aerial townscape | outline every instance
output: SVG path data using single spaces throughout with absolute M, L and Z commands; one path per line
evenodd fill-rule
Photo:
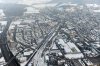
M 80 1 L 76 0 L 37 0 L 13 0 L 0 0 L 0 66 L 100 66 L 100 1 L 98 0 L 84 0 Z

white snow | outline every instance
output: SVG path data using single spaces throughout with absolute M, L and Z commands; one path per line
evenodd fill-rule
M 81 53 L 76 53 L 78 54 L 66 54 L 65 57 L 71 59 L 83 58 L 85 56 Z
M 4 57 L 1 57 L 0 60 L 0 66 L 4 66 L 5 62 Z
M 95 4 L 86 4 L 87 7 L 99 7 L 99 5 Z
M 21 66 L 25 66 L 27 62 L 23 62 L 22 64 L 21 62 Z
M 47 60 L 49 60 L 49 56 L 46 55 L 45 58 Z
M 78 51 L 76 52 L 80 52 L 80 51 L 74 43 L 69 42 L 66 44 L 68 44 L 70 48 L 74 48 Z
M 59 39 L 58 45 L 59 44 L 63 45 L 64 49 L 65 50 L 67 54 L 66 53 L 65 57 L 71 59 L 76 58 L 80 58 L 84 57 L 84 56 L 74 43 L 70 42 L 66 43 L 62 40 L 64 39 Z M 72 51 L 72 49 L 73 47 L 76 51 L 76 53 Z
M 90 61 L 86 59 L 83 60 L 86 62 L 88 66 L 92 65 L 93 66 L 93 63 Z
M 14 27 L 16 26 L 12 25 L 8 28 L 10 29 L 14 29 Z
M 29 55 L 34 52 L 32 51 L 27 51 L 29 52 L 24 52 L 24 55 Z
M 1 25 L 6 25 L 7 23 L 7 21 L 0 21 Z
M 0 31 L 1 34 L 3 32 L 1 31 Z
M 66 43 L 61 39 L 60 38 L 58 44 L 64 45 L 63 46 L 65 50 L 65 51 L 69 53 L 70 52 L 72 52 L 72 50 L 70 49 L 74 48 L 76 48 L 74 49 L 78 51 L 76 52 L 80 52 L 80 51 L 74 43 L 70 42 Z
M 59 39 L 58 45 L 59 44 L 63 45 L 64 48 L 66 52 L 72 52 L 68 45 L 66 44 L 65 43 L 62 39 Z
M 1 57 L 0 60 L 0 62 L 5 62 L 4 57 Z
M 97 13 L 98 11 L 100 14 L 100 10 L 94 10 L 92 11 Z
M 13 20 L 12 25 L 19 25 L 21 22 L 21 20 L 16 20 L 18 21 L 14 21 Z
M 65 66 L 68 66 L 66 63 Z
M 28 59 L 26 57 L 23 57 L 19 58 L 21 62 L 24 62 Z
M 52 48 L 53 49 L 58 49 L 56 45 L 54 44 Z
M 0 16 L 5 16 L 5 15 L 2 9 L 0 9 Z

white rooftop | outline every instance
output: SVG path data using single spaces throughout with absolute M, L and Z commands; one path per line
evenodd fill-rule
M 93 10 L 93 12 L 100 13 L 100 10 Z
M 5 62 L 4 57 L 1 57 L 0 60 L 0 62 Z
M 64 39 L 59 39 L 58 45 L 59 44 L 61 44 L 64 48 L 64 49 L 66 52 L 65 57 L 71 59 L 76 58 L 74 59 L 79 58 L 83 58 L 84 56 L 74 43 L 70 42 L 65 43 L 63 40 Z M 72 50 L 74 47 L 75 51 L 75 52 Z
M 58 49 L 58 47 L 54 44 L 52 48 L 53 49 Z
M 62 40 L 64 39 L 59 39 L 58 45 L 59 44 L 63 45 L 63 46 L 65 50 L 65 51 L 69 53 L 70 52 L 74 52 L 72 50 L 74 47 L 77 52 L 81 52 L 74 43 L 70 42 L 66 43 Z
M 29 52 L 24 52 L 24 55 L 29 55 L 34 52 L 32 51 L 27 51 Z
M 10 29 L 14 29 L 14 27 L 16 26 L 12 25 L 8 28 Z
M 86 4 L 87 7 L 99 7 L 100 5 L 94 4 Z
M 5 16 L 5 15 L 2 9 L 0 9 L 0 16 Z
M 14 21 L 13 20 L 12 25 L 19 25 L 21 22 L 21 20 L 16 20 L 18 21 Z
M 85 56 L 81 53 L 76 53 L 78 54 L 66 54 L 65 57 L 71 59 L 83 58 Z
M 1 25 L 6 25 L 7 23 L 7 21 L 0 21 Z

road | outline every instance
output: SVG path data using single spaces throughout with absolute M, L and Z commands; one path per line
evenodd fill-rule
M 62 24 L 60 22 L 58 25 L 53 28 L 55 29 L 52 29 L 49 33 L 48 35 L 47 33 L 47 35 L 42 41 L 39 45 L 35 50 L 33 54 L 31 56 L 27 62 L 26 66 L 28 66 L 28 65 L 32 60 L 33 58 L 34 60 L 34 64 L 37 64 L 34 66 L 45 66 L 43 60 L 43 58 L 41 58 L 41 55 L 43 51 L 47 45 L 50 40 L 57 35 L 57 34 L 60 29 Z

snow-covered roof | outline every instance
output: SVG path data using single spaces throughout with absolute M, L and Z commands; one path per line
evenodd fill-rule
M 26 20 L 25 20 L 22 22 L 28 23 L 32 23 L 33 20 L 29 19 L 31 20 L 28 19 Z
M 18 25 L 22 22 L 19 20 L 12 22 L 12 25 Z
M 73 52 L 72 49 L 74 48 L 77 52 L 81 52 L 74 43 L 70 42 L 66 43 L 62 40 L 64 39 L 59 39 L 58 45 L 59 44 L 63 45 L 63 46 L 65 50 L 65 51 L 69 53 L 69 52 Z
M 99 5 L 95 4 L 86 4 L 87 7 L 99 7 Z
M 7 21 L 0 21 L 1 25 L 6 25 L 7 23 Z
M 16 26 L 12 25 L 8 28 L 10 29 L 14 29 L 14 27 Z
M 65 66 L 68 66 L 66 63 Z
M 58 47 L 54 44 L 52 48 L 53 49 L 58 49 Z
M 68 45 L 61 39 L 60 38 L 58 44 L 64 45 L 63 46 L 66 52 L 72 52 Z
M 65 50 L 67 54 L 66 53 L 65 57 L 70 59 L 75 58 L 83 58 L 84 56 L 74 43 L 70 42 L 65 43 L 63 40 L 64 39 L 59 39 L 58 45 L 59 44 L 60 44 L 64 47 L 64 51 Z M 73 49 L 74 47 L 75 51 L 74 53 L 72 49 Z
M 93 10 L 93 12 L 100 13 L 100 10 Z
M 90 61 L 86 59 L 82 59 L 88 64 L 86 65 L 90 65 L 88 66 L 92 65 L 94 64 Z
M 100 43 L 99 45 L 100 42 L 97 42 L 93 43 L 94 46 L 98 48 L 100 47 Z
M 81 53 L 76 53 L 78 54 L 66 54 L 65 57 L 71 59 L 83 58 L 85 56 Z
M 19 25 L 16 27 L 21 28 L 22 28 L 26 25 Z
M 0 16 L 5 16 L 5 15 L 2 9 L 0 9 Z
M 21 63 L 21 66 L 25 66 L 27 62 L 26 60 L 25 62 Z
M 45 58 L 47 60 L 49 60 L 49 56 L 46 55 Z
M 5 62 L 4 57 L 1 57 L 0 60 L 0 62 Z
M 23 62 L 27 60 L 27 57 L 21 57 L 19 58 L 21 62 Z
M 1 31 L 0 31 L 1 34 L 3 32 Z
M 66 10 L 66 11 L 73 12 L 76 10 L 73 8 L 69 8 L 67 9 Z
M 78 51 L 76 52 L 81 52 L 75 44 L 71 42 L 68 42 L 67 45 L 69 45 L 70 48 L 74 48 Z
M 34 52 L 32 51 L 27 51 L 29 52 L 24 52 L 24 55 L 29 55 Z

